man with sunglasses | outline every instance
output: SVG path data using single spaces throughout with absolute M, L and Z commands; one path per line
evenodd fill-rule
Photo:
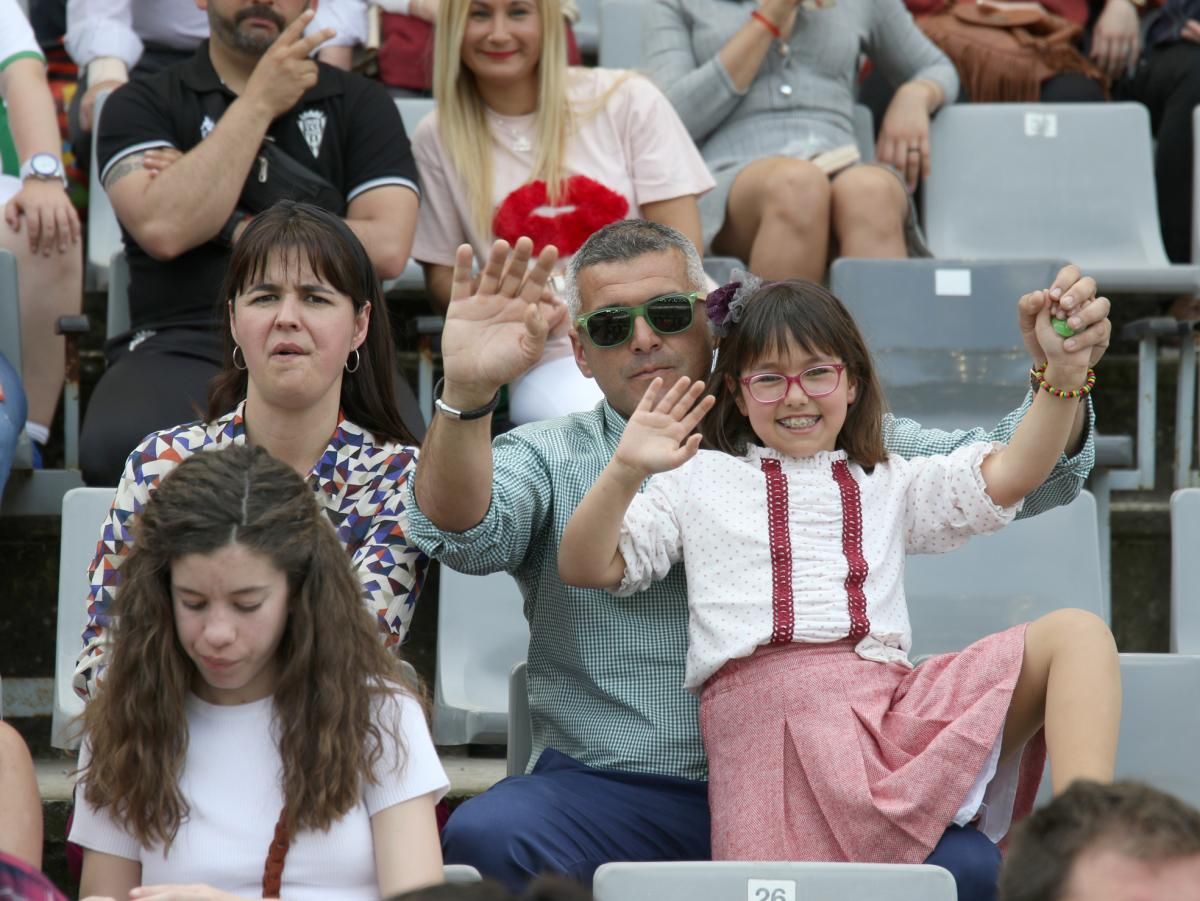
M 540 872 L 562 872 L 587 882 L 598 865 L 607 861 L 694 860 L 710 857 L 706 775 L 695 698 L 682 688 L 687 626 L 686 584 L 682 565 L 645 591 L 628 598 L 563 585 L 557 572 L 558 540 L 573 511 L 611 457 L 631 412 L 652 380 L 705 379 L 712 365 L 713 340 L 703 309 L 705 277 L 696 250 L 682 234 L 659 224 L 625 219 L 594 233 L 570 261 L 567 292 L 576 362 L 584 374 L 596 379 L 606 399 L 592 411 L 520 427 L 490 442 L 490 418 L 498 390 L 538 360 L 547 329 L 542 290 L 557 255 L 548 247 L 531 266 L 531 241 L 497 242 L 473 292 L 470 247 L 459 248 L 442 344 L 445 377 L 409 496 L 409 539 L 425 552 L 461 572 L 510 571 L 521 584 L 531 631 L 527 675 L 533 735 L 530 775 L 511 777 L 457 809 L 442 834 L 446 862 L 470 864 L 515 890 Z M 975 829 L 951 827 L 929 860 L 954 872 L 962 899 L 994 899 L 1000 855 Z M 1082 345 L 1094 347 L 1093 363 L 1108 345 L 1108 301 L 1095 298 L 1095 282 L 1066 266 L 1054 286 Z M 1072 500 L 1092 466 L 1091 406 L 1081 402 L 1073 444 L 1079 447 L 1025 503 L 1023 516 Z M 929 433 L 907 420 L 889 420 L 885 438 L 890 451 L 907 457 L 947 452 L 962 442 L 1010 436 L 1024 406 L 992 432 Z M 1033 313 L 1021 309 L 1022 328 L 1032 342 Z

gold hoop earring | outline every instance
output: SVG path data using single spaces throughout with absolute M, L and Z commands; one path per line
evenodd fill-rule
M 354 359 L 354 364 L 352 368 L 350 365 L 349 357 L 345 364 L 345 371 L 348 373 L 354 373 L 359 369 L 361 362 L 361 356 L 359 351 L 356 347 L 352 352 Z
M 242 350 L 239 345 L 235 343 L 231 354 L 233 367 L 240 371 L 244 371 L 248 368 L 245 361 L 244 352 L 242 352 L 242 364 L 238 366 L 238 355 Z

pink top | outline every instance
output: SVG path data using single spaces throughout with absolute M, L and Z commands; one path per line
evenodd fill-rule
M 651 82 L 637 74 L 616 70 L 570 68 L 567 98 L 576 112 L 577 126 L 567 145 L 565 168 L 568 174 L 566 204 L 547 208 L 544 182 L 528 182 L 534 161 L 533 143 L 535 114 L 505 117 L 488 109 L 487 116 L 492 133 L 493 227 L 487 234 L 479 234 L 473 225 L 470 206 L 439 136 L 436 112 L 426 117 L 414 132 L 413 150 L 421 176 L 423 192 L 412 256 L 421 262 L 452 266 L 458 245 L 470 242 L 481 265 L 496 236 L 512 241 L 523 234 L 535 239 L 535 253 L 551 242 L 559 249 L 559 272 L 591 233 L 615 220 L 640 217 L 643 204 L 706 192 L 715 184 L 692 140 L 669 102 Z M 570 354 L 564 335 L 556 348 L 547 347 L 547 357 Z

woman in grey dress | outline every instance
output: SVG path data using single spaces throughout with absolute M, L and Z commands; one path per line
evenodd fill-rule
M 767 279 L 798 277 L 820 280 L 832 256 L 905 257 L 912 216 L 909 195 L 929 167 L 929 116 L 959 89 L 953 64 L 920 32 L 900 0 L 655 0 L 647 12 L 645 59 L 651 75 L 674 104 L 718 183 L 700 201 L 707 250 L 744 259 L 755 273 Z M 865 54 L 898 88 L 881 124 L 875 158 L 886 166 L 846 164 L 845 149 L 855 144 L 853 113 L 861 57 Z

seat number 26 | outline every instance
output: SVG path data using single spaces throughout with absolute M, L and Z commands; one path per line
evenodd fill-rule
M 795 882 L 791 880 L 781 880 L 749 879 L 748 885 L 747 901 L 796 901 L 796 889 Z

